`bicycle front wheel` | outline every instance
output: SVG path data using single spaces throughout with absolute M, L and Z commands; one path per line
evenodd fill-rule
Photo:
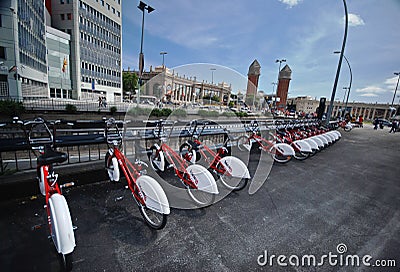
M 120 179 L 120 171 L 117 159 L 116 157 L 112 157 L 110 160 L 110 154 L 107 152 L 105 159 L 106 168 L 109 178 L 111 182 L 118 182 Z
M 145 220 L 146 223 L 152 228 L 156 230 L 160 230 L 160 229 L 164 228 L 167 222 L 167 215 L 158 212 L 150 209 L 143 205 L 139 205 L 139 209 L 141 214 Z
M 221 174 L 218 175 L 219 179 L 224 186 L 228 189 L 234 191 L 238 191 L 244 189 L 247 184 L 248 180 L 247 178 L 237 177 L 232 176 L 232 175 L 225 171 L 225 173 Z M 218 169 L 221 165 L 219 162 L 217 165 L 217 167 Z
M 197 189 L 187 188 L 189 196 L 190 196 L 199 207 L 205 207 L 210 205 L 214 203 L 215 198 L 215 194 L 210 193 Z
M 240 137 L 237 142 L 237 146 L 240 151 L 247 151 L 245 150 L 250 151 L 251 149 L 251 143 L 248 137 L 243 135 L 243 136 Z
M 60 254 L 61 270 L 67 272 L 67 271 L 71 271 L 73 267 L 73 262 L 72 253 L 68 253 L 70 254 Z

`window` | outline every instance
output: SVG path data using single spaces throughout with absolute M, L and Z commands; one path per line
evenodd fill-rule
M 72 15 L 73 14 L 69 13 L 67 15 L 68 20 L 72 20 Z
M 113 14 L 115 14 L 115 9 L 116 8 L 112 7 Z
M 64 14 L 60 14 L 61 20 L 65 20 L 65 15 Z
M 65 4 L 65 0 L 60 0 L 60 4 Z
M 0 46 L 0 59 L 6 59 L 6 48 L 2 46 Z
M 0 13 L 0 27 L 2 27 L 2 15 Z

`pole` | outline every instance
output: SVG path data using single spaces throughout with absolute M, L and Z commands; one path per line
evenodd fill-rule
M 276 91 L 274 103 L 274 108 L 276 108 L 276 99 L 278 95 L 279 78 L 279 75 L 281 70 L 281 66 L 282 62 L 286 62 L 286 59 L 280 59 L 282 60 L 277 59 L 276 62 L 277 64 L 279 61 L 278 75 L 278 79 L 276 89 Z
M 345 113 L 347 110 L 347 106 L 350 93 L 352 84 L 352 72 L 351 67 L 348 60 L 344 54 L 343 56 L 344 58 L 347 63 L 348 67 L 349 67 L 350 75 L 350 82 L 349 84 L 347 96 L 345 106 Z
M 343 58 L 346 43 L 348 27 L 348 14 L 346 0 L 343 0 L 344 7 L 345 11 L 345 29 L 340 56 L 334 83 L 330 102 L 328 109 L 326 121 L 326 124 L 329 124 L 330 121 L 333 108 L 334 99 L 335 99 L 336 90 L 339 78 L 341 66 Z
M 391 107 L 393 107 L 395 98 L 397 91 L 397 90 L 399 83 L 400 77 L 400 73 L 395 73 L 393 74 L 398 75 L 398 78 L 397 83 L 395 89 L 395 90 L 391 104 Z
M 137 106 L 139 106 L 140 102 L 140 91 L 142 83 L 142 75 L 144 67 L 144 62 L 143 45 L 144 27 L 144 20 L 145 12 L 143 8 L 142 13 L 142 19 L 141 38 L 141 42 L 139 58 L 139 83 L 137 97 Z
M 13 38 L 14 52 L 15 62 L 14 62 L 16 70 L 15 72 L 16 78 L 15 76 L 16 86 L 16 90 L 18 102 L 22 97 L 20 95 L 19 90 L 18 77 L 19 77 L 18 73 L 17 58 L 17 49 L 16 45 L 17 39 L 16 41 L 15 25 L 14 21 L 15 9 L 12 7 L 10 7 L 10 11 L 12 12 L 12 32 Z

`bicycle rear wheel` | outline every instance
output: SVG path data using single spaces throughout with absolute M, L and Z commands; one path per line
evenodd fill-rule
M 143 205 L 139 204 L 139 209 L 141 214 L 145 220 L 146 223 L 152 228 L 156 230 L 160 230 L 160 229 L 164 228 L 167 222 L 167 215 L 158 212 L 150 209 Z
M 233 191 L 237 191 L 241 190 L 247 185 L 248 179 L 246 178 L 239 177 L 235 177 L 231 175 L 227 172 L 219 174 L 218 173 L 218 177 L 222 184 L 228 189 Z M 220 162 L 217 164 L 217 168 L 220 168 L 221 166 Z

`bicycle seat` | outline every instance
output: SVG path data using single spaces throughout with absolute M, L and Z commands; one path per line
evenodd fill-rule
M 37 162 L 39 166 L 47 165 L 55 163 L 61 163 L 67 160 L 68 159 L 68 155 L 66 153 L 60 152 L 54 150 L 48 145 L 47 144 L 44 148 L 44 154 L 40 155 L 37 159 Z

